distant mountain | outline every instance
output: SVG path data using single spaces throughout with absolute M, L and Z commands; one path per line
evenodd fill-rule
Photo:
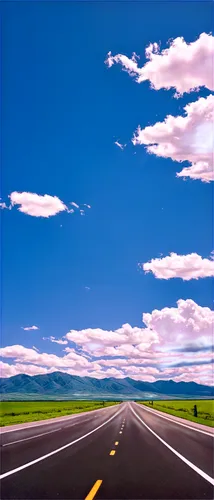
M 118 379 L 112 378 L 98 379 L 87 377 L 79 377 L 59 372 L 55 372 L 50 374 L 31 376 L 23 374 L 18 375 L 8 378 L 0 378 L 0 391 L 3 399 L 68 399 L 89 398 L 136 399 L 156 399 L 179 397 L 188 398 L 192 397 L 207 398 L 214 396 L 214 388 L 210 386 L 200 385 L 194 382 L 179 382 L 160 380 L 152 383 L 141 381 L 137 381 L 130 378 Z

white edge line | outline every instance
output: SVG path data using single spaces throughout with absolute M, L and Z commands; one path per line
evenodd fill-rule
M 146 407 L 147 406 L 141 405 L 138 404 L 137 406 L 144 409 L 149 412 L 160 417 L 168 420 L 175 424 L 180 425 L 192 430 L 205 434 L 214 438 L 214 434 L 208 432 L 201 429 L 196 428 L 187 424 L 180 422 L 179 422 L 164 415 L 162 415 L 156 412 L 157 410 L 156 411 Z
M 185 463 L 197 473 L 207 481 L 213 485 L 214 485 L 214 479 L 207 474 L 191 462 L 178 452 L 165 441 L 148 426 L 137 414 L 133 409 L 131 406 L 131 410 L 133 413 L 149 431 L 158 439 L 172 452 Z
M 0 435 L 3 434 L 11 432 L 16 432 L 21 431 L 25 429 L 35 428 L 43 425 L 51 425 L 58 422 L 63 423 L 63 421 L 66 421 L 70 419 L 75 418 L 81 417 L 84 415 L 99 411 L 104 411 L 107 409 L 105 408 L 98 408 L 100 409 L 85 411 L 87 412 L 83 412 L 76 414 L 74 413 L 70 415 L 66 416 L 56 417 L 51 419 L 47 419 L 50 421 L 41 420 L 43 421 L 38 421 L 41 423 L 36 424 L 37 421 L 33 421 L 30 423 L 35 424 L 37 425 L 30 425 L 18 424 L 16 425 L 20 425 L 20 427 L 16 429 L 7 429 L 7 426 L 3 427 L 0 427 Z M 112 408 L 116 406 L 118 406 L 118 404 L 110 406 L 107 408 Z
M 119 414 L 124 410 L 122 409 L 119 411 L 111 417 L 105 422 L 86 434 L 67 444 L 53 451 L 34 460 L 18 467 L 14 469 L 4 473 L 0 475 L 0 479 L 2 479 L 31 466 L 56 454 L 65 449 L 78 442 L 92 434 L 104 426 L 112 420 Z
M 100 415 L 95 415 L 91 418 L 88 418 L 84 420 L 81 420 L 81 422 L 77 422 L 74 424 L 67 425 L 64 427 L 60 427 L 59 429 L 55 429 L 52 431 L 44 432 L 41 434 L 36 434 L 36 436 L 31 436 L 27 438 L 19 439 L 16 441 L 11 441 L 8 443 L 2 444 L 2 448 L 4 446 L 10 446 L 11 444 L 22 443 L 22 441 L 29 441 L 30 439 L 34 439 L 41 436 L 47 436 L 45 435 L 50 434 L 53 432 L 62 431 L 60 430 L 68 429 L 68 427 L 72 427 L 75 425 L 84 424 L 84 422 L 89 422 L 95 418 L 96 418 Z
M 60 429 L 57 429 L 43 433 L 37 435 L 22 439 L 7 443 L 3 444 L 2 447 L 8 446 L 14 444 L 25 441 L 37 438 L 41 436 L 42 436 L 52 433 L 56 432 L 62 429 L 63 428 L 58 428 Z

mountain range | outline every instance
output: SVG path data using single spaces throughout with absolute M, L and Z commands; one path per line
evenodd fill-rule
M 99 399 L 103 398 L 108 399 L 147 399 L 182 398 L 189 398 L 193 397 L 206 398 L 211 398 L 214 394 L 214 387 L 198 384 L 194 382 L 176 382 L 172 380 L 161 380 L 150 383 L 148 382 L 134 380 L 130 378 L 117 379 L 113 378 L 95 379 L 97 378 L 83 377 L 75 376 L 59 372 L 55 372 L 49 374 L 30 376 L 25 374 L 21 374 L 8 378 L 0 378 L 0 391 L 2 400 L 13 399 L 93 399 Z

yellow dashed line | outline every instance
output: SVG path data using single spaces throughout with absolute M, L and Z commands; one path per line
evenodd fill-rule
M 115 445 L 116 447 L 119 443 L 117 440 L 115 443 Z
M 115 455 L 116 451 L 117 450 L 111 450 L 110 454 L 111 456 Z
M 102 480 L 97 480 L 88 494 L 86 498 L 85 496 L 85 500 L 93 500 L 96 494 L 102 483 Z

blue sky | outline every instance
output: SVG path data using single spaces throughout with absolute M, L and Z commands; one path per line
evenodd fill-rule
M 80 332 L 86 329 L 114 331 L 127 324 L 143 330 L 142 314 L 165 308 L 175 308 L 178 300 L 191 300 L 201 308 L 212 308 L 212 282 L 210 277 L 195 279 L 159 279 L 151 272 L 147 274 L 137 266 L 173 252 L 182 256 L 196 253 L 204 259 L 209 259 L 212 249 L 212 183 L 199 179 L 176 177 L 176 173 L 183 168 L 177 161 L 148 153 L 143 145 L 134 146 L 131 140 L 139 124 L 141 129 L 164 121 L 167 115 L 184 115 L 184 106 L 211 95 L 212 88 L 201 87 L 199 92 L 186 92 L 178 99 L 174 98 L 175 88 L 153 90 L 148 80 L 139 84 L 116 63 L 110 69 L 104 63 L 107 53 L 131 55 L 135 51 L 140 57 L 140 68 L 146 63 L 145 48 L 152 42 L 161 43 L 161 49 L 167 47 L 168 40 L 183 37 L 186 43 L 194 42 L 202 33 L 211 33 L 213 4 L 208 2 L 99 2 L 15 2 L 2 4 L 2 157 L 1 198 L 8 204 L 8 196 L 13 192 L 55 196 L 67 206 L 72 202 L 91 205 L 83 217 L 77 208 L 72 214 L 64 211 L 50 217 L 36 217 L 20 212 L 15 203 L 12 210 L 2 210 L 2 347 L 23 346 L 26 350 L 25 359 L 17 354 L 9 356 L 3 349 L 4 377 L 20 372 L 34 374 L 26 369 L 33 365 L 32 357 L 27 358 L 27 351 L 35 347 L 42 353 L 65 357 L 64 346 L 42 338 L 51 336 L 61 340 L 71 329 Z M 67 348 L 75 348 L 78 356 L 83 346 L 82 357 L 90 355 L 93 362 L 97 357 L 108 356 L 105 350 L 96 352 L 97 342 L 90 352 L 86 348 L 88 341 L 73 344 L 71 333 Z M 138 370 L 128 375 L 143 379 L 163 378 L 162 374 Z M 113 362 L 108 373 L 104 364 L 101 370 L 108 376 L 127 376 Z M 210 383 L 210 371 L 196 380 Z M 167 336 L 164 349 L 172 350 L 172 345 Z M 51 367 L 42 359 L 40 371 Z M 101 376 L 98 368 L 93 366 L 92 375 Z M 195 373 L 188 372 L 185 381 L 195 377 Z M 35 324 L 40 330 L 23 330 Z M 74 373 L 85 374 L 84 370 L 76 367 Z M 122 149 L 115 145 L 116 141 L 127 146 Z M 181 374 L 169 373 L 175 380 Z M 153 323 L 148 323 L 147 328 L 154 329 Z M 23 368 L 13 369 L 18 362 Z M 130 345 L 137 345 L 130 337 Z M 102 345 L 102 332 L 98 333 Z M 201 338 L 208 334 L 201 331 Z M 117 348 L 117 342 L 110 345 Z

